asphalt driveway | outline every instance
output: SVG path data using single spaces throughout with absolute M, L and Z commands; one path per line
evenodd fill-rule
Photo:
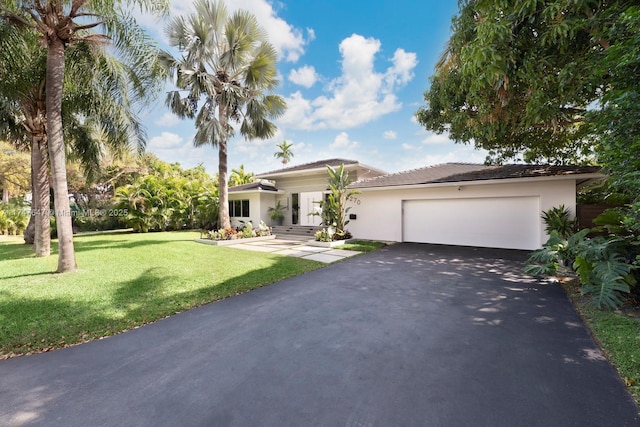
M 114 337 L 49 353 L 0 361 L 0 425 L 105 426 L 639 426 L 638 408 L 557 285 L 522 276 L 523 252 L 411 244 L 401 244 L 322 268 L 311 273 L 178 315 Z

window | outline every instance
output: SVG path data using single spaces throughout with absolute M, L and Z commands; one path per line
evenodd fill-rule
M 229 200 L 229 213 L 230 217 L 250 217 L 249 200 Z

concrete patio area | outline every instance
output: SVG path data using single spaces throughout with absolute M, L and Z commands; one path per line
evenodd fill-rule
M 273 240 L 266 240 L 235 244 L 231 248 L 260 252 L 273 253 L 281 255 L 296 257 L 307 259 L 324 263 L 331 263 L 360 254 L 358 251 L 345 250 L 312 246 L 308 245 L 306 240 L 302 241 L 297 239 L 289 238 L 277 238 Z

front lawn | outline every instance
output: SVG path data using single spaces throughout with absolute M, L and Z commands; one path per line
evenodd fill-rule
M 31 247 L 23 244 L 21 239 L 0 239 L 0 358 L 57 348 L 118 333 L 165 317 L 184 310 L 241 293 L 319 268 L 324 264 L 298 258 L 246 251 L 223 247 L 196 244 L 193 239 L 199 236 L 194 232 L 168 232 L 141 234 L 105 234 L 74 237 L 79 271 L 67 274 L 52 274 L 57 265 L 57 245 L 52 245 L 53 256 L 46 258 L 33 258 Z

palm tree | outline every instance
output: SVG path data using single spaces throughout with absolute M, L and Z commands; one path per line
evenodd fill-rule
M 291 159 L 294 155 L 291 149 L 293 146 L 292 142 L 288 144 L 286 140 L 279 144 L 275 146 L 280 150 L 274 153 L 274 157 L 282 159 L 283 166 L 287 164 Z
M 284 113 L 286 105 L 282 97 L 270 93 L 277 87 L 276 51 L 266 38 L 255 17 L 246 11 L 238 11 L 229 16 L 223 2 L 203 0 L 195 0 L 195 12 L 189 15 L 173 18 L 167 28 L 170 44 L 182 50 L 182 56 L 176 60 L 168 53 L 163 53 L 163 58 L 169 73 L 179 90 L 168 93 L 167 104 L 173 112 L 182 118 L 195 118 L 196 131 L 194 146 L 211 145 L 218 148 L 219 204 L 219 227 L 229 227 L 227 160 L 228 141 L 235 134 L 233 123 L 237 124 L 241 135 L 247 138 L 268 138 L 274 135 L 276 127 L 269 119 L 276 118 Z
M 58 273 L 76 270 L 76 265 L 66 171 L 66 157 L 63 127 L 63 90 L 66 67 L 66 50 L 75 44 L 83 43 L 87 46 L 103 44 L 109 39 L 107 35 L 90 32 L 87 30 L 102 26 L 107 34 L 113 38 L 113 46 L 118 50 L 128 52 L 123 57 L 142 68 L 149 62 L 150 57 L 145 55 L 140 43 L 142 31 L 135 24 L 135 20 L 131 19 L 123 8 L 122 2 L 113 0 L 94 2 L 87 0 L 28 0 L 3 2 L 0 6 L 0 13 L 14 23 L 30 28 L 39 33 L 46 46 L 45 101 L 47 143 L 55 201 L 55 209 L 57 232 L 59 243 Z M 153 11 L 167 8 L 167 1 L 133 0 L 142 8 Z M 144 85 L 140 85 L 138 95 L 145 93 Z M 126 102 L 132 94 L 128 91 L 123 95 Z M 81 132 L 77 137 L 84 138 L 90 136 Z M 130 75 L 133 80 L 140 76 Z M 114 93 L 121 88 L 115 87 Z M 122 97 L 113 101 L 121 101 Z M 85 102 L 93 102 L 90 98 Z
M 31 31 L 20 31 L 3 21 L 0 24 L 0 91 L 3 95 L 0 101 L 0 133 L 19 147 L 29 147 L 31 154 L 32 214 L 35 230 L 33 243 L 36 256 L 48 256 L 50 252 L 50 189 L 47 156 L 45 100 L 45 82 L 46 56 L 38 41 L 35 33 Z
M 254 181 L 254 173 L 250 172 L 246 172 L 242 163 L 238 169 L 232 169 L 231 176 L 229 180 L 229 186 L 235 186 L 250 183 Z

